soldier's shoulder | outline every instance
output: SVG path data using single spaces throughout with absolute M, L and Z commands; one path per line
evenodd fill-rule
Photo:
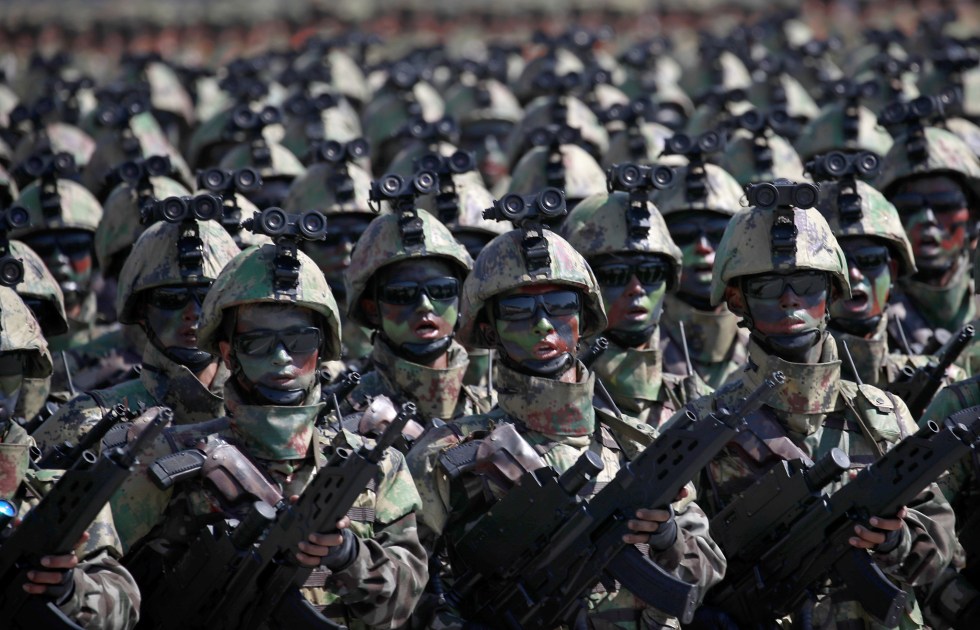
M 903 436 L 915 431 L 915 424 L 905 403 L 897 396 L 870 384 L 858 384 L 852 381 L 842 379 L 839 383 L 840 393 L 850 401 L 857 413 L 861 414 L 868 428 L 876 440 L 892 443 L 900 441 Z

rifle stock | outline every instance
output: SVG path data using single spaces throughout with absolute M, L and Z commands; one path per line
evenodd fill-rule
M 638 508 L 670 505 L 684 487 L 738 431 L 746 416 L 756 410 L 785 379 L 779 372 L 772 374 L 733 411 L 723 409 L 695 422 L 692 413 L 689 421 L 666 429 L 649 447 L 621 467 L 614 478 L 587 502 L 577 496 L 579 489 L 599 472 L 587 453 L 561 477 L 550 467 L 529 473 L 452 546 L 454 568 L 464 570 L 450 598 L 473 621 L 499 627 L 501 623 L 511 628 L 552 628 L 575 617 L 583 600 L 599 581 L 617 579 L 648 604 L 688 622 L 700 598 L 696 586 L 678 580 L 621 538 L 629 532 L 626 524 Z M 486 553 L 490 543 L 495 553 Z
M 163 408 L 129 446 L 108 450 L 100 458 L 90 451 L 85 451 L 72 469 L 65 471 L 61 478 L 15 529 L 0 548 L 0 608 L 0 618 L 15 628 L 60 627 L 76 628 L 49 599 L 30 595 L 23 590 L 27 572 L 38 565 L 42 556 L 69 554 L 112 496 L 130 474 L 138 453 L 172 420 L 172 411 Z

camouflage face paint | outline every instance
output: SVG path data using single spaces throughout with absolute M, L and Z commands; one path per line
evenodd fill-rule
M 322 241 L 301 241 L 300 249 L 310 256 L 324 274 L 331 288 L 336 295 L 338 291 L 343 292 L 344 288 L 343 271 L 350 266 L 352 253 L 354 244 L 370 223 L 371 218 L 365 215 L 351 214 L 331 215 L 328 221 L 328 233 L 326 239 Z
M 82 303 L 91 291 L 94 269 L 94 234 L 83 230 L 52 230 L 27 236 L 24 240 L 42 259 L 60 286 L 64 295 L 66 309 L 70 316 L 76 314 Z
M 682 271 L 677 293 L 693 297 L 706 302 L 710 299 L 710 287 L 716 250 L 729 222 L 729 217 L 712 212 L 682 212 L 665 218 L 671 237 L 682 251 Z
M 852 295 L 850 300 L 835 300 L 830 307 L 831 317 L 845 319 L 867 319 L 881 316 L 889 298 L 892 279 L 888 246 L 877 244 L 873 239 L 861 237 L 838 239 L 847 258 Z
M 172 285 L 152 289 L 148 291 L 188 298 L 187 304 L 176 308 L 163 308 L 147 303 L 145 307 L 145 325 L 152 330 L 164 348 L 197 348 L 197 335 L 202 309 L 203 288 L 208 285 L 203 285 Z M 186 291 L 191 286 L 199 288 L 196 290 Z
M 666 288 L 666 281 L 650 286 L 641 284 L 634 274 L 626 286 L 602 286 L 601 292 L 608 319 L 608 330 L 638 331 L 658 324 L 663 310 L 663 305 Z
M 532 361 L 550 361 L 566 353 L 574 355 L 580 338 L 580 328 L 581 314 L 567 315 L 549 315 L 539 306 L 533 316 L 526 319 L 507 321 L 495 319 L 495 330 L 499 338 L 502 351 L 511 360 L 517 363 Z M 547 284 L 526 286 L 505 294 L 506 297 L 518 295 L 537 295 L 568 289 L 559 285 Z
M 917 267 L 925 273 L 948 270 L 969 243 L 968 227 L 971 219 L 965 196 L 957 181 L 945 176 L 929 176 L 903 183 L 890 198 L 898 210 L 912 247 Z
M 412 304 L 390 304 L 381 299 L 377 300 L 381 322 L 381 330 L 396 347 L 406 343 L 430 343 L 450 336 L 454 331 L 458 317 L 459 305 L 459 293 L 462 283 L 458 282 L 457 297 L 449 299 L 434 299 L 421 290 Z M 423 285 L 436 279 L 453 277 L 453 269 L 447 262 L 434 258 L 421 258 L 417 260 L 403 261 L 383 268 L 378 272 L 377 287 L 402 283 Z
M 4 422 L 13 417 L 23 382 L 23 366 L 21 358 L 18 353 L 2 353 L 0 357 L 0 422 Z
M 275 390 L 307 390 L 313 385 L 317 375 L 319 352 L 291 355 L 280 342 L 270 355 L 254 357 L 235 352 L 233 343 L 232 351 L 244 374 L 252 383 Z M 292 305 L 274 305 L 257 304 L 239 306 L 235 333 L 240 334 L 268 331 L 270 335 L 276 332 L 313 326 L 316 322 L 314 313 L 308 309 Z
M 754 297 L 744 290 L 743 279 L 743 292 L 755 331 L 766 336 L 777 336 L 794 335 L 824 329 L 829 283 L 829 277 L 823 289 L 811 294 L 797 295 L 789 285 L 776 298 L 764 298 Z M 793 277 L 800 274 L 765 274 L 752 278 L 767 279 L 788 279 L 792 282 Z

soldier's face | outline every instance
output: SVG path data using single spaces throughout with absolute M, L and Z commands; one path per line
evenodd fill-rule
M 888 300 L 892 283 L 897 267 L 897 262 L 891 259 L 888 247 L 867 237 L 838 239 L 846 256 L 852 293 L 851 299 L 839 299 L 832 302 L 830 312 L 832 318 L 853 319 L 868 319 L 882 315 Z
M 369 216 L 354 214 L 343 214 L 341 215 L 331 215 L 328 220 L 328 233 L 324 241 L 301 241 L 300 248 L 311 257 L 325 276 L 335 296 L 344 292 L 344 272 L 350 265 L 353 246 L 372 220 Z
M 235 338 L 232 343 L 223 341 L 219 345 L 222 356 L 229 368 L 233 367 L 232 354 L 246 376 L 251 382 L 271 389 L 287 391 L 311 389 L 316 377 L 319 355 L 314 313 L 308 309 L 293 305 L 270 305 L 259 304 L 238 306 Z
M 198 341 L 197 336 L 203 301 L 209 289 L 209 283 L 190 285 L 171 285 L 147 290 L 145 298 L 144 324 L 157 336 L 164 348 L 180 347 L 196 349 Z
M 378 274 L 376 295 L 381 329 L 392 343 L 397 346 L 406 343 L 430 343 L 450 336 L 454 331 L 458 317 L 461 283 L 455 277 L 449 263 L 433 258 L 404 261 L 382 268 Z
M 13 417 L 23 381 L 23 366 L 21 357 L 19 353 L 8 352 L 0 354 L 0 422 L 5 422 Z
M 670 267 L 664 259 L 656 255 L 628 254 L 605 256 L 593 262 L 592 267 L 599 284 L 608 319 L 608 328 L 612 330 L 631 331 L 641 331 L 658 324 L 662 312 L 667 278 L 670 273 Z
M 91 291 L 94 269 L 94 235 L 87 230 L 53 230 L 35 233 L 23 238 L 24 242 L 40 256 L 60 286 L 64 295 L 66 310 L 69 316 L 76 316 L 80 312 L 81 304 Z
M 707 212 L 687 212 L 666 216 L 666 221 L 670 235 L 682 252 L 682 271 L 678 293 L 694 297 L 707 303 L 710 299 L 710 287 L 716 252 L 729 221 L 728 217 L 719 213 Z
M 495 310 L 493 333 L 498 340 L 498 347 L 512 360 L 518 363 L 533 361 L 549 361 L 567 353 L 574 354 L 580 338 L 581 298 L 578 292 L 560 285 L 544 284 L 523 287 L 497 297 L 492 306 Z
M 964 250 L 970 243 L 971 236 L 970 231 L 971 214 L 965 194 L 959 184 L 952 178 L 945 176 L 928 176 L 909 181 L 900 185 L 890 199 L 899 212 L 914 253 L 916 265 L 921 272 L 939 272 L 949 269 Z
M 777 336 L 794 335 L 822 329 L 825 321 L 829 291 L 829 276 L 824 272 L 802 271 L 788 274 L 759 274 L 742 280 L 742 294 L 756 331 L 766 336 Z

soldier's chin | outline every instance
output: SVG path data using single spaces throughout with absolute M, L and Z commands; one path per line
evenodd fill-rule
M 792 362 L 805 362 L 809 351 L 820 341 L 823 331 L 815 329 L 791 334 L 782 334 L 766 336 L 764 340 L 764 345 L 780 358 Z

